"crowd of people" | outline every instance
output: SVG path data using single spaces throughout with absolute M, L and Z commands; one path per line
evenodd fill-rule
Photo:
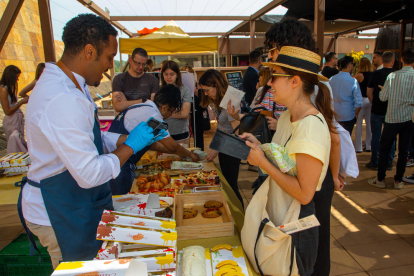
M 19 213 L 26 231 L 33 233 L 48 250 L 55 268 L 60 261 L 92 260 L 102 243 L 96 240 L 96 231 L 103 209 L 112 209 L 112 195 L 128 194 L 135 176 L 136 163 L 148 150 L 185 156 L 193 161 L 199 161 L 198 155 L 185 149 L 190 143 L 190 116 L 200 128 L 194 132 L 198 145 L 203 149 L 203 116 L 209 107 L 214 113 L 220 130 L 233 133 L 249 113 L 264 108 L 272 142 L 284 147 L 297 166 L 285 174 L 266 158 L 259 141 L 251 132 L 239 135 L 251 149 L 247 161 L 251 169 L 258 172 L 257 180 L 251 185 L 260 196 L 255 196 L 245 210 L 245 224 L 241 236 L 244 250 L 252 264 L 256 257 L 262 265 L 256 268 L 268 275 L 277 269 L 289 268 L 292 275 L 330 275 L 330 210 L 334 190 L 341 191 L 344 187 L 344 177 L 340 174 L 342 137 L 338 130 L 345 129 L 349 138 L 356 123 L 355 152 L 370 151 L 372 156 L 366 167 L 378 171 L 378 176 L 368 184 L 384 189 L 386 170 L 391 170 L 397 143 L 398 147 L 397 173 L 394 178 L 394 188 L 401 189 L 404 181 L 414 183 L 414 174 L 403 178 L 409 152 L 414 153 L 413 121 L 414 103 L 414 48 L 405 49 L 401 56 L 404 67 L 400 70 L 393 69 L 395 56 L 392 52 L 375 52 L 372 61 L 364 57 L 356 65 L 352 57 L 346 56 L 338 60 L 336 53 L 331 52 L 325 55 L 325 65 L 321 71 L 321 57 L 317 54 L 314 36 L 307 26 L 295 19 L 288 18 L 272 25 L 266 33 L 264 44 L 268 51 L 268 62 L 262 62 L 262 54 L 256 50 L 249 54 L 250 64 L 243 77 L 244 98 L 239 107 L 230 103 L 223 109 L 220 104 L 230 86 L 223 73 L 215 69 L 207 69 L 196 82 L 193 107 L 192 92 L 182 81 L 182 71 L 194 73 L 190 66 L 181 67 L 174 61 L 164 61 L 160 69 L 160 79 L 149 73 L 156 70 L 145 49 L 136 48 L 129 57 L 129 70 L 115 76 L 112 82 L 113 106 L 118 113 L 108 132 L 101 133 L 95 105 L 87 86 L 98 86 L 105 71 L 111 68 L 117 51 L 117 32 L 106 20 L 94 15 L 79 15 L 66 24 L 62 37 L 65 47 L 61 60 L 56 63 L 39 64 L 34 81 L 20 91 L 21 101 L 17 100 L 17 83 L 21 70 L 13 65 L 6 67 L 0 82 L 0 101 L 6 115 L 3 124 L 11 151 L 28 151 L 33 162 L 22 186 L 21 199 L 18 204 Z M 286 259 L 286 254 L 255 251 L 257 243 L 262 243 L 260 225 L 270 222 L 275 226 L 294 221 L 313 214 L 318 220 L 321 226 L 291 234 L 291 243 L 297 255 Z M 208 162 L 218 158 L 222 173 L 243 206 L 243 200 L 237 185 L 241 159 L 210 149 L 207 155 Z M 155 135 L 147 123 L 151 119 L 166 123 L 169 127 Z M 23 114 L 19 107 L 27 103 L 25 128 L 27 137 L 27 145 L 24 139 Z M 362 141 L 363 120 L 367 126 L 364 147 Z M 93 30 L 94 36 L 83 35 Z M 276 244 L 276 240 L 265 240 Z

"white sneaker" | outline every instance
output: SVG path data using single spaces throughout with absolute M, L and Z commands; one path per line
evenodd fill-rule
M 406 177 L 403 177 L 403 181 L 407 183 L 413 183 L 414 185 L 414 174 L 410 175 Z
M 384 189 L 386 187 L 385 182 L 385 180 L 381 181 L 378 181 L 377 176 L 376 178 L 368 180 L 368 184 L 369 184 L 378 188 Z
M 394 189 L 401 190 L 404 185 L 405 184 L 401 181 L 394 181 Z

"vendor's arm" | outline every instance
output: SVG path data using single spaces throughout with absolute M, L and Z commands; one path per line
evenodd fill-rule
M 125 161 L 137 150 L 137 147 L 145 147 L 153 138 L 152 134 L 144 139 L 135 136 L 136 140 L 141 140 L 141 145 L 135 146 L 129 146 L 133 144 L 122 145 L 112 153 L 99 155 L 94 140 L 93 128 L 95 121 L 93 114 L 94 106 L 86 99 L 82 99 L 66 92 L 55 98 L 48 106 L 39 122 L 39 126 L 50 144 L 58 155 L 60 159 L 81 188 L 92 188 L 105 183 L 111 179 L 116 178 L 120 172 L 120 168 Z M 152 129 L 148 127 L 140 129 L 143 134 L 146 130 L 151 133 Z
M 5 114 L 9 116 L 15 113 L 22 105 L 27 103 L 28 101 L 28 97 L 26 97 L 17 102 L 17 104 L 11 107 L 10 108 L 8 97 L 8 92 L 6 88 L 2 87 L 0 87 L 0 102 L 2 107 Z
M 30 96 L 26 94 L 31 91 L 32 91 L 34 87 L 37 82 L 37 80 L 33 80 L 31 83 L 26 86 L 19 92 L 19 96 L 22 97 L 27 97 Z
M 125 109 L 133 105 L 137 104 L 142 103 L 142 99 L 130 101 L 127 100 L 124 94 L 120 91 L 116 91 L 112 93 L 112 100 L 113 106 L 116 112 L 121 112 Z
M 189 102 L 184 102 L 183 104 L 180 112 L 175 112 L 168 118 L 181 119 L 188 119 L 189 115 L 190 115 L 191 103 Z
M 182 146 L 178 143 L 170 136 L 163 139 L 156 143 L 152 144 L 150 149 L 156 151 L 165 153 L 174 154 L 181 156 L 185 156 L 191 158 L 193 162 L 199 161 L 199 156 L 196 154 L 189 151 Z
M 297 177 L 291 176 L 282 172 L 272 164 L 268 160 L 265 156 L 263 151 L 256 145 L 246 141 L 246 144 L 251 147 L 251 150 L 247 160 L 252 165 L 256 165 L 266 171 L 269 175 L 278 185 L 282 189 L 291 196 L 297 200 L 303 205 L 308 204 L 312 199 L 316 190 L 322 170 L 323 164 L 321 161 L 307 154 L 297 153 L 296 158 Z

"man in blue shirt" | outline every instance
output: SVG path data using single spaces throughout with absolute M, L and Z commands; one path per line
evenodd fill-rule
M 342 71 L 341 71 L 330 79 L 329 83 L 331 86 L 333 95 L 334 103 L 334 108 L 337 115 L 336 119 L 352 136 L 352 131 L 361 108 L 363 103 L 363 100 L 359 85 L 356 79 L 352 77 L 350 73 L 351 73 L 354 67 L 353 58 L 349 56 L 345 56 L 341 61 L 341 65 Z

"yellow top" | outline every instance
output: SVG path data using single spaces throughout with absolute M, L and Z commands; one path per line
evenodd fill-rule
M 290 136 L 290 139 L 286 146 L 287 151 L 292 159 L 296 162 L 296 154 L 299 153 L 307 154 L 321 161 L 323 164 L 322 170 L 316 190 L 319 191 L 326 174 L 329 164 L 330 149 L 331 143 L 329 130 L 326 121 L 320 112 L 317 119 L 313 114 L 295 122 L 290 122 L 290 113 L 287 109 L 281 116 L 278 122 L 277 131 L 273 138 L 272 142 L 283 146 L 284 147 Z M 288 173 L 292 175 L 297 175 L 296 166 Z

